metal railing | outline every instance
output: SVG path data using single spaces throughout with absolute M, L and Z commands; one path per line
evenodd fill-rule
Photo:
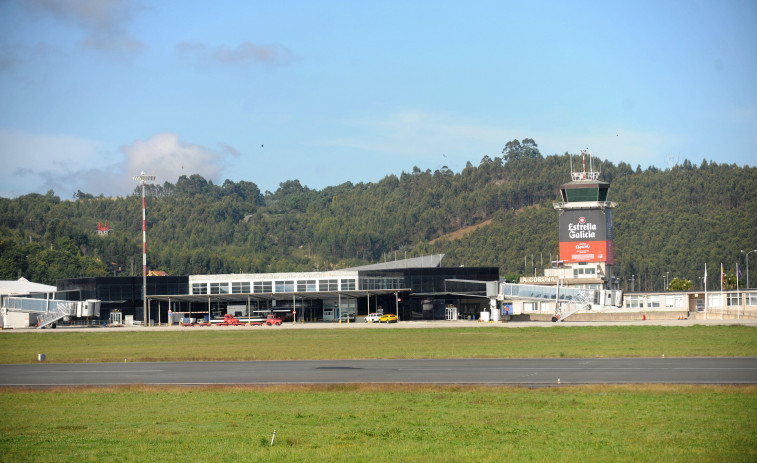
M 500 285 L 499 297 L 501 298 L 564 302 L 574 303 L 595 304 L 599 304 L 599 291 L 591 289 L 586 289 L 539 285 L 530 285 L 505 283 Z
M 43 299 L 16 297 L 7 297 L 4 301 L 4 307 L 10 311 L 33 312 L 37 313 L 41 312 L 44 313 L 55 310 L 59 308 L 64 309 L 76 306 L 71 301 L 67 301 L 47 299 Z
M 75 304 L 69 302 L 66 304 L 57 304 L 55 308 L 37 317 L 37 328 L 43 328 L 67 316 L 75 315 L 76 309 Z

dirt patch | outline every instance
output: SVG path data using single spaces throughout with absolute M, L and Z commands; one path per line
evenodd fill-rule
M 489 225 L 493 219 L 489 219 L 485 221 L 474 225 L 468 226 L 434 239 L 430 241 L 430 244 L 433 244 L 437 241 L 446 237 L 450 240 L 453 240 L 461 238 L 477 229 Z

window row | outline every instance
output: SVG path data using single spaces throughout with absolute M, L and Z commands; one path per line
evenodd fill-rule
M 398 289 L 402 289 L 404 280 L 401 278 L 360 278 L 360 289 L 363 290 Z
M 725 298 L 725 302 L 727 306 L 740 306 L 744 305 L 749 306 L 757 306 L 757 292 L 748 292 L 744 293 L 740 292 L 729 292 Z M 718 307 L 722 307 L 724 299 L 722 294 L 717 292 L 708 294 L 708 308 Z
M 353 279 L 333 279 L 317 280 L 313 279 L 311 280 L 292 280 L 258 281 L 251 282 L 247 281 L 235 282 L 192 283 L 191 288 L 191 294 L 195 295 L 212 294 L 240 294 L 263 293 L 274 293 L 299 292 L 352 291 L 356 289 L 356 281 Z
M 596 268 L 590 267 L 588 268 L 574 268 L 573 272 L 574 276 L 574 277 L 578 277 L 580 275 L 596 275 Z
M 626 308 L 642 308 L 646 307 L 651 308 L 658 308 L 662 307 L 671 308 L 678 308 L 685 309 L 686 307 L 684 301 L 683 295 L 631 295 L 626 295 L 624 298 Z
M 678 295 L 628 295 L 624 296 L 625 304 L 625 308 L 642 308 L 646 307 L 653 308 L 663 307 L 670 308 L 676 308 L 687 309 L 684 299 L 684 295 Z M 724 301 L 727 306 L 742 306 L 745 302 L 747 306 L 757 306 L 757 293 L 728 293 L 724 298 L 722 294 L 717 292 L 708 295 L 707 299 L 707 304 L 710 308 L 723 306 Z M 698 302 L 698 304 L 703 305 L 703 303 Z

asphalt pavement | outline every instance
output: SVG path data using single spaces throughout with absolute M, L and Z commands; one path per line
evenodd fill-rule
M 691 384 L 757 384 L 757 358 L 660 358 L 535 359 L 423 359 L 276 361 L 167 362 L 64 364 L 47 363 L 0 365 L 0 386 L 33 387 L 103 385 L 242 385 L 384 383 L 506 385 L 539 386 L 562 384 L 629 384 L 652 383 Z

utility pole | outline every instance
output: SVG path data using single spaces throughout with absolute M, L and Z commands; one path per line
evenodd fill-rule
M 142 191 L 142 224 L 143 246 L 143 282 L 142 286 L 143 304 L 143 316 L 144 326 L 148 326 L 149 320 L 149 316 L 146 299 L 146 278 L 147 274 L 146 265 L 146 213 L 145 190 L 145 181 L 155 181 L 155 176 L 151 175 L 146 175 L 143 171 L 141 174 L 132 178 L 136 181 L 141 181 Z
M 750 288 L 749 279 L 749 269 L 748 256 L 753 252 L 757 252 L 757 249 L 746 252 L 743 250 L 739 251 L 746 254 L 746 270 L 747 270 L 746 274 L 747 278 L 746 282 L 746 288 L 748 289 Z

